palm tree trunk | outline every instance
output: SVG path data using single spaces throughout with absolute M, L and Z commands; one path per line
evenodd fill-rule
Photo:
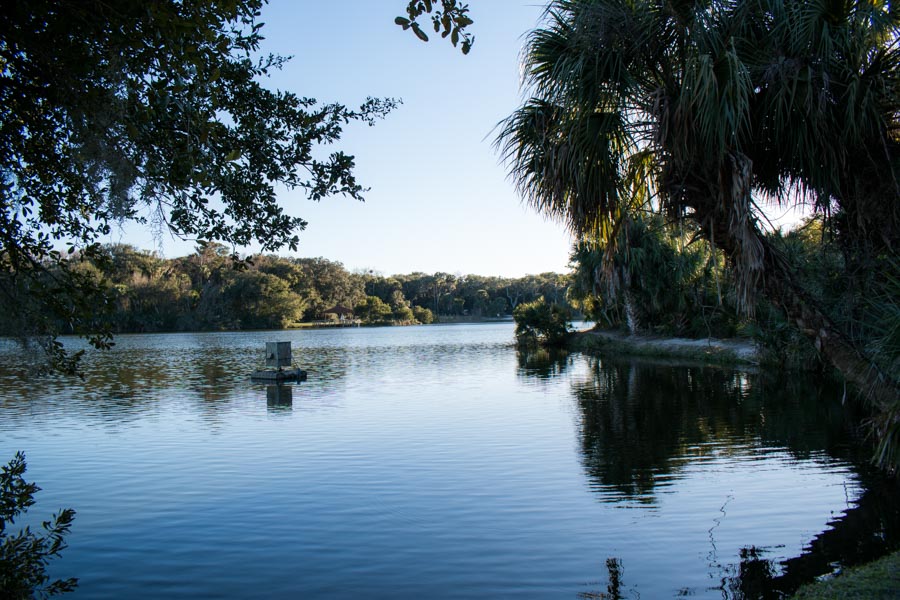
M 813 344 L 824 359 L 840 371 L 843 377 L 878 407 L 883 408 L 900 397 L 900 384 L 894 375 L 885 372 L 832 321 L 818 303 L 797 281 L 791 268 L 778 251 L 773 248 L 759 228 L 751 210 L 751 184 L 752 166 L 746 157 L 736 154 L 720 169 L 716 183 L 706 189 L 708 193 L 695 196 L 690 204 L 694 210 L 692 217 L 699 223 L 704 234 L 714 246 L 723 250 L 734 269 L 737 282 L 738 307 L 752 316 L 755 295 L 762 291 Z
M 785 314 L 815 346 L 820 355 L 841 372 L 846 381 L 852 384 L 870 401 L 877 407 L 883 409 L 900 397 L 900 383 L 895 377 L 881 369 L 865 351 L 857 346 L 821 309 L 810 295 L 798 284 L 787 266 L 773 254 L 773 249 L 768 247 L 764 284 L 766 296 L 781 308 Z
M 623 293 L 623 300 L 628 330 L 631 335 L 635 335 L 639 329 L 639 323 L 631 291 L 626 287 Z
M 814 345 L 821 356 L 841 373 L 845 380 L 857 388 L 864 397 L 881 409 L 900 398 L 900 381 L 882 369 L 833 322 L 815 300 L 797 281 L 790 267 L 777 250 L 770 245 L 755 223 L 746 223 L 739 236 L 727 224 L 734 221 L 718 218 L 714 229 L 716 242 L 734 264 L 741 257 L 750 238 L 761 253 L 759 284 L 768 300 L 780 308 L 786 316 Z

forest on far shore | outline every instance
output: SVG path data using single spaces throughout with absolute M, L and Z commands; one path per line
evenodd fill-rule
M 516 306 L 544 297 L 550 303 L 565 303 L 570 276 L 552 273 L 513 278 L 442 273 L 383 276 L 374 272 L 350 272 L 339 262 L 321 258 L 288 258 L 268 254 L 254 255 L 235 263 L 228 248 L 218 243 L 204 243 L 191 255 L 170 259 L 123 243 L 104 246 L 100 260 L 70 257 L 71 269 L 106 288 L 105 306 L 96 306 L 92 325 L 109 327 L 114 333 L 257 329 L 283 329 L 304 323 L 338 321 L 339 315 L 330 311 L 338 307 L 353 310 L 352 318 L 368 324 L 405 324 L 430 323 L 441 318 L 495 318 L 510 315 Z M 0 333 L 16 336 L 20 330 L 8 314 L 0 316 Z M 85 333 L 63 323 L 60 329 L 66 333 Z

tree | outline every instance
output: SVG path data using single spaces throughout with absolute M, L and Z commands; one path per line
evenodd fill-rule
M 405 30 L 411 30 L 422 42 L 427 42 L 429 38 L 418 22 L 418 18 L 425 14 L 430 14 L 433 28 L 435 33 L 440 33 L 442 38 L 449 38 L 454 48 L 462 41 L 461 50 L 463 54 L 468 54 L 474 43 L 474 36 L 464 30 L 473 23 L 468 14 L 468 6 L 454 0 L 410 0 L 406 9 L 407 17 L 397 16 L 394 22 Z M 435 6 L 439 3 L 439 8 Z
M 162 259 L 154 253 L 143 251 L 129 245 L 113 244 L 101 248 L 105 269 L 101 275 L 106 278 L 104 284 L 110 287 L 114 311 L 108 317 L 114 331 L 172 331 L 178 329 L 178 322 L 191 304 L 191 280 L 187 275 L 175 268 L 176 263 Z M 91 263 L 83 263 L 85 267 L 97 268 Z
M 50 560 L 59 556 L 66 547 L 65 537 L 69 532 L 75 513 L 72 509 L 61 510 L 53 519 L 41 524 L 47 535 L 39 535 L 27 526 L 13 535 L 6 527 L 12 524 L 34 504 L 34 496 L 40 489 L 37 485 L 25 481 L 23 476 L 26 470 L 25 456 L 19 451 L 11 461 L 0 469 L 0 589 L 3 593 L 3 597 L 15 600 L 51 596 L 74 590 L 77 585 L 77 579 L 56 580 L 51 582 L 46 572 Z
M 807 200 L 826 216 L 851 264 L 870 276 L 890 266 L 884 259 L 896 251 L 900 229 L 898 193 L 900 89 L 900 12 L 884 3 L 798 2 L 783 0 L 664 2 L 653 0 L 553 0 L 546 13 L 544 26 L 531 33 L 523 56 L 527 101 L 502 123 L 497 143 L 524 198 L 541 212 L 563 220 L 580 239 L 598 239 L 611 249 L 629 215 L 639 207 L 694 222 L 701 236 L 724 254 L 734 275 L 738 308 L 750 315 L 759 290 L 780 307 L 850 381 L 881 404 L 892 401 L 900 389 L 897 374 L 887 371 L 849 332 L 838 325 L 797 282 L 791 266 L 765 238 L 758 223 L 757 201 L 767 199 L 784 204 Z
M 548 304 L 542 297 L 537 300 L 519 305 L 514 309 L 513 314 L 516 324 L 515 336 L 520 344 L 525 345 L 538 343 L 548 346 L 559 346 L 568 335 L 569 319 L 568 311 L 559 305 Z
M 261 272 L 273 275 L 286 282 L 291 289 L 297 293 L 308 290 L 313 286 L 309 280 L 308 275 L 299 265 L 289 259 L 273 255 L 258 255 L 251 258 L 253 268 Z
M 402 291 L 399 287 L 393 290 L 390 294 L 389 301 L 390 306 L 395 309 L 403 307 L 409 307 L 409 302 L 405 298 Z
M 486 312 L 488 304 L 490 300 L 490 295 L 486 289 L 479 289 L 476 293 L 474 299 L 473 307 L 475 315 L 482 315 Z
M 434 320 L 434 315 L 430 309 L 419 306 L 413 306 L 412 310 L 415 320 L 423 324 L 431 324 Z
M 354 314 L 364 322 L 369 323 L 377 323 L 387 321 L 392 315 L 392 311 L 391 307 L 376 296 L 369 296 L 362 302 L 354 307 Z
M 102 258 L 97 241 L 116 222 L 158 223 L 180 237 L 222 242 L 234 250 L 256 240 L 265 252 L 285 246 L 295 249 L 304 220 L 286 214 L 277 202 L 275 187 L 303 188 L 314 201 L 337 193 L 361 200 L 364 189 L 354 176 L 354 157 L 337 150 L 325 156 L 319 148 L 339 140 L 346 122 L 374 123 L 397 105 L 394 99 L 369 99 L 356 109 L 265 88 L 258 81 L 285 62 L 281 56 L 259 56 L 262 23 L 258 21 L 263 0 L 165 0 L 148 4 L 128 0 L 34 1 L 11 4 L 0 16 L 0 291 L 6 309 L 20 312 L 23 335 L 39 336 L 51 350 L 57 321 L 70 322 L 77 331 L 92 330 L 91 315 L 108 301 L 101 286 L 78 277 L 56 247 L 64 243 L 84 261 Z M 101 331 L 89 338 L 97 348 L 109 345 L 108 333 Z M 67 366 L 61 347 L 57 347 L 57 366 Z
M 395 306 L 391 315 L 394 322 L 398 324 L 413 324 L 416 320 L 413 310 L 407 305 Z
M 733 336 L 738 324 L 728 295 L 719 294 L 720 283 L 730 281 L 722 267 L 720 254 L 710 254 L 706 245 L 688 243 L 694 232 L 667 227 L 660 215 L 634 215 L 620 227 L 611 252 L 589 239 L 576 245 L 572 255 L 576 283 L 571 292 L 572 299 L 579 302 L 594 319 L 612 325 L 625 324 L 631 334 L 642 331 L 691 336 Z
M 429 286 L 432 302 L 432 309 L 433 314 L 437 315 L 441 314 L 441 300 L 449 295 L 456 289 L 457 281 L 454 275 L 437 271 L 433 276 L 426 276 L 427 285 Z
M 315 293 L 311 295 L 311 315 L 315 318 L 322 318 L 324 311 L 332 308 L 336 305 L 353 306 L 364 301 L 366 297 L 364 280 L 353 277 L 344 267 L 342 263 L 319 257 L 295 259 L 295 263 L 301 268 L 312 283 Z
M 274 275 L 254 270 L 234 272 L 222 290 L 222 303 L 229 328 L 248 329 L 282 329 L 302 319 L 305 304 L 302 298 L 291 290 L 287 282 Z
M 499 317 L 505 315 L 507 310 L 508 304 L 506 299 L 502 297 L 495 297 L 488 306 L 488 315 L 495 317 Z

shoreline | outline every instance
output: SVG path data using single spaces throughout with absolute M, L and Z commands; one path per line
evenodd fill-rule
M 900 552 L 896 550 L 875 560 L 848 568 L 836 576 L 825 578 L 803 585 L 793 594 L 789 596 L 789 600 L 829 600 L 862 599 L 871 600 L 897 598 L 900 593 Z
M 759 365 L 761 354 L 759 347 L 752 340 L 707 338 L 695 339 L 667 337 L 647 335 L 631 335 L 613 331 L 587 330 L 576 332 L 569 337 L 565 346 L 571 350 L 590 352 L 611 352 L 633 356 L 687 359 L 722 364 Z

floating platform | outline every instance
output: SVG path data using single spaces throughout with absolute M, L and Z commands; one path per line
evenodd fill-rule
M 307 372 L 298 368 L 292 369 L 283 369 L 273 370 L 271 369 L 254 371 L 250 376 L 251 380 L 279 382 L 292 381 L 306 381 L 307 377 Z

